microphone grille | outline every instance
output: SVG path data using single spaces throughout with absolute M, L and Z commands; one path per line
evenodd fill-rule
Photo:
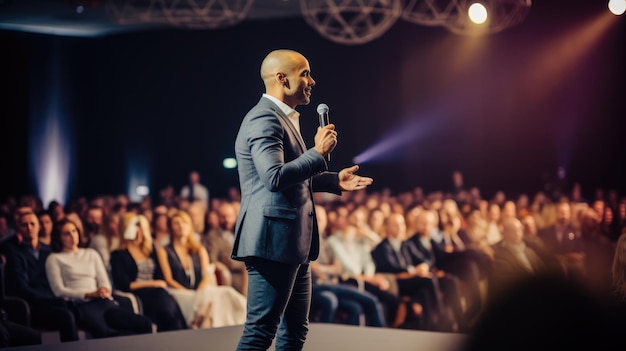
M 317 110 L 318 114 L 323 114 L 328 113 L 329 109 L 329 108 L 326 104 L 322 103 L 317 106 Z

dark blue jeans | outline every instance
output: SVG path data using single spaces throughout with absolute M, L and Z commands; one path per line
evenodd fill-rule
M 327 293 L 333 294 L 337 300 L 335 307 L 331 304 L 318 304 L 323 322 L 332 322 L 334 319 L 334 314 L 338 307 L 348 313 L 348 318 L 347 323 L 350 324 L 358 325 L 360 314 L 363 313 L 365 320 L 367 326 L 380 327 L 386 326 L 384 310 L 382 305 L 376 296 L 366 291 L 361 291 L 356 287 L 345 284 L 330 284 L 326 285 L 315 285 L 313 289 L 314 293 L 314 297 L 327 298 Z M 328 316 L 326 320 L 323 320 L 324 316 Z M 329 307 L 335 309 L 329 311 Z
M 243 333 L 237 348 L 238 351 L 257 350 L 267 350 L 271 345 L 272 341 L 276 336 L 276 351 L 302 350 L 308 331 L 308 317 L 311 299 L 311 276 L 309 264 L 287 264 L 256 258 L 250 258 L 245 260 L 248 277 L 247 315 Z

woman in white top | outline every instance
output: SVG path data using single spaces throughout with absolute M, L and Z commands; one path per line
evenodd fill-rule
M 215 267 L 210 264 L 209 257 L 206 248 L 198 243 L 192 234 L 193 230 L 191 218 L 185 211 L 177 211 L 169 217 L 171 240 L 167 246 L 158 249 L 157 255 L 168 290 L 177 300 L 191 328 L 199 328 L 218 327 L 244 324 L 246 315 L 246 298 L 231 286 L 222 285 L 218 286 L 216 282 Z
M 52 252 L 46 261 L 46 272 L 50 286 L 55 296 L 63 298 L 72 302 L 75 309 L 77 324 L 95 338 L 99 338 L 111 336 L 147 333 L 152 333 L 152 322 L 146 317 L 120 307 L 112 298 L 110 281 L 102 260 L 99 254 L 91 248 L 79 248 L 80 234 L 78 227 L 71 220 L 63 219 L 55 224 L 52 234 L 51 241 Z

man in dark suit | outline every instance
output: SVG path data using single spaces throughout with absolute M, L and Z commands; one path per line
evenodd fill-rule
M 307 149 L 300 133 L 298 105 L 310 104 L 311 88 L 315 85 L 307 59 L 299 53 L 291 50 L 275 50 L 267 55 L 261 65 L 261 75 L 266 91 L 256 106 L 251 109 L 243 120 L 235 142 L 235 147 L 242 198 L 241 206 L 236 225 L 232 257 L 245 262 L 248 273 L 247 318 L 237 350 L 267 350 L 276 336 L 276 350 L 302 350 L 308 329 L 308 317 L 311 294 L 311 277 L 309 261 L 317 258 L 319 250 L 319 239 L 313 199 L 314 190 L 336 193 L 363 189 L 372 183 L 372 179 L 355 175 L 358 165 L 346 168 L 337 173 L 328 172 L 325 158 L 337 145 L 337 136 L 333 123 L 318 129 L 314 139 L 315 147 Z
M 562 200 L 557 203 L 555 208 L 556 216 L 556 220 L 555 224 L 544 228 L 538 231 L 538 235 L 543 241 L 547 250 L 558 258 L 562 265 L 565 269 L 568 276 L 580 278 L 584 276 L 583 272 L 585 264 L 584 247 L 584 242 L 581 237 L 579 231 L 575 229 L 572 223 L 571 216 L 572 216 L 570 203 L 566 200 Z
M 38 217 L 33 213 L 27 213 L 19 217 L 18 222 L 23 241 L 13 247 L 11 251 L 7 253 L 7 293 L 25 299 L 29 304 L 33 326 L 40 328 L 47 328 L 59 330 L 61 342 L 79 340 L 75 318 L 73 313 L 64 300 L 54 296 L 48 281 L 45 268 L 45 262 L 51 251 L 50 246 L 39 243 L 38 237 L 40 228 Z
M 523 238 L 523 224 L 518 219 L 514 218 L 506 218 L 502 223 L 502 241 L 493 245 L 494 253 L 494 268 L 492 274 L 492 283 L 490 286 L 490 296 L 497 296 L 504 292 L 516 283 L 524 279 L 546 272 L 546 268 L 545 264 L 534 249 L 526 244 Z
M 418 303 L 424 307 L 424 319 L 418 327 L 435 330 L 441 327 L 439 320 L 443 318 L 442 313 L 443 305 L 439 297 L 439 287 L 437 281 L 433 276 L 427 263 L 415 263 L 411 256 L 410 250 L 405 241 L 407 237 L 405 220 L 403 214 L 393 213 L 385 221 L 385 238 L 372 250 L 371 255 L 376 265 L 376 273 L 391 273 L 397 282 L 400 297 L 408 297 L 413 304 Z
M 412 261 L 416 264 L 420 264 L 424 263 L 428 265 L 431 272 L 437 279 L 443 298 L 444 304 L 452 310 L 457 326 L 453 326 L 453 330 L 457 328 L 461 331 L 467 331 L 475 316 L 475 311 L 464 311 L 461 304 L 461 293 L 463 292 L 461 282 L 459 278 L 451 272 L 447 271 L 442 265 L 446 254 L 444 250 L 431 235 L 436 222 L 436 212 L 429 210 L 423 210 L 416 216 L 415 223 L 416 232 L 408 238 L 405 242 Z

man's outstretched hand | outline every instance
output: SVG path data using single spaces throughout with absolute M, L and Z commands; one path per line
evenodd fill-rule
M 358 171 L 359 167 L 358 164 L 350 167 L 342 169 L 339 173 L 339 186 L 340 190 L 345 191 L 351 191 L 360 190 L 365 188 L 373 183 L 373 179 L 368 177 L 360 176 L 354 173 Z

